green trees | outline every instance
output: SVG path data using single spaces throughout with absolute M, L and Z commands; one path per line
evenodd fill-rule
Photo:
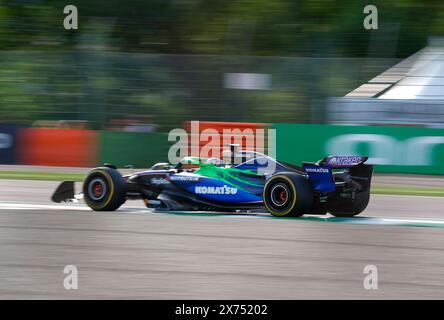
M 67 2 L 59 0 L 3 0 L 0 6 L 0 118 L 4 121 L 29 123 L 37 119 L 57 119 L 64 118 L 89 120 L 95 128 L 103 128 L 110 119 L 130 113 L 156 115 L 155 121 L 166 127 L 177 125 L 180 121 L 204 116 L 207 120 L 280 121 L 286 120 L 295 122 L 322 121 L 322 117 L 313 117 L 312 113 L 321 109 L 323 98 L 333 94 L 342 94 L 356 87 L 363 81 L 390 65 L 387 61 L 365 71 L 362 62 L 368 58 L 403 58 L 423 47 L 429 36 L 442 36 L 444 32 L 444 4 L 438 0 L 371 1 L 377 6 L 379 15 L 379 30 L 363 29 L 364 3 L 358 1 L 336 0 L 232 0 L 127 0 L 75 1 L 79 14 L 79 30 L 67 30 L 63 28 L 63 9 Z M 273 88 L 267 92 L 243 92 L 223 89 L 223 76 L 224 72 L 255 72 L 272 74 Z M 354 58 L 345 63 L 343 58 Z
M 77 45 L 86 31 L 95 33 L 87 27 L 93 19 L 101 18 L 106 25 L 110 34 L 110 44 L 117 49 L 146 52 L 169 53 L 267 55 L 322 55 L 329 54 L 355 56 L 367 56 L 369 41 L 370 32 L 362 27 L 364 5 L 358 1 L 336 0 L 305 0 L 301 1 L 279 0 L 239 0 L 235 1 L 159 0 L 95 1 L 79 0 L 75 3 L 79 11 L 79 31 L 66 32 L 63 28 L 63 9 L 66 3 L 60 0 L 22 1 L 4 0 L 0 6 L 0 48 L 8 50 L 16 48 L 32 48 L 36 46 L 53 46 L 57 49 Z M 421 47 L 430 34 L 441 35 L 444 31 L 444 5 L 439 1 L 406 0 L 389 2 L 379 0 L 371 3 L 378 7 L 381 32 L 390 25 L 398 25 L 391 36 L 397 43 L 396 56 L 405 56 Z M 321 48 L 328 52 L 317 52 Z

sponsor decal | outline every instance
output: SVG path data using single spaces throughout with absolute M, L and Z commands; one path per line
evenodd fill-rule
M 237 193 L 237 188 L 231 187 L 230 187 L 226 185 L 220 187 L 208 186 L 196 186 L 195 189 L 195 193 L 198 194 L 216 194 L 229 195 L 233 195 Z
M 11 147 L 13 143 L 12 135 L 4 133 L 0 133 L 0 149 L 7 149 Z
M 170 180 L 177 181 L 198 181 L 199 179 L 199 177 L 195 176 L 184 176 L 178 175 L 174 175 L 170 177 Z
M 361 162 L 362 161 L 362 157 L 358 156 L 335 156 L 330 158 L 329 157 L 328 164 L 332 165 L 341 166 L 346 166 L 355 165 Z
M 16 157 L 18 154 L 18 145 L 16 139 L 17 132 L 20 127 L 12 125 L 4 125 L 0 124 L 0 164 L 16 164 L 18 159 Z M 26 160 L 28 159 L 23 159 Z
M 170 182 L 164 178 L 152 178 L 151 181 L 151 183 L 157 185 L 162 185 L 167 184 Z
M 329 170 L 327 168 L 317 167 L 319 168 L 311 167 L 305 167 L 305 171 L 308 173 L 329 173 Z

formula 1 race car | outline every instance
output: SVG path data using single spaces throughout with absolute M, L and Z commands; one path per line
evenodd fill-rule
M 239 150 L 237 145 L 230 145 L 231 156 L 229 162 L 214 158 L 185 157 L 176 165 L 165 163 L 155 164 L 148 170 L 122 176 L 115 166 L 108 164 L 90 171 L 84 180 L 82 193 L 75 195 L 73 181 L 62 182 L 51 198 L 55 202 L 66 202 L 83 198 L 88 206 L 96 211 L 115 211 L 127 200 L 134 199 L 142 199 L 147 207 L 160 210 L 249 211 L 264 208 L 274 216 L 301 216 L 305 214 L 324 214 L 329 213 L 335 216 L 350 217 L 361 213 L 367 206 L 370 196 L 370 188 L 373 166 L 364 164 L 368 158 L 359 156 L 331 156 L 314 163 L 304 162 L 301 167 L 276 160 L 259 152 Z M 235 158 L 243 160 L 234 162 Z M 267 168 L 273 169 L 267 173 Z

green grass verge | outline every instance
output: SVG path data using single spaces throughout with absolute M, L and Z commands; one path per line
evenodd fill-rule
M 377 186 L 372 186 L 371 193 L 374 194 L 397 195 L 403 195 L 424 196 L 431 196 L 444 197 L 444 189 L 436 188 L 407 187 L 391 186 L 379 186 L 375 185 Z
M 4 171 L 0 171 L 0 179 L 4 179 L 27 180 L 36 180 L 59 181 L 70 180 L 77 181 L 82 181 L 85 175 L 77 173 L 59 173 L 37 172 L 32 172 Z
M 4 171 L 0 171 L 0 179 L 32 180 L 62 181 L 65 180 L 82 181 L 85 175 L 78 173 L 61 173 L 39 172 Z M 372 194 L 399 195 L 431 196 L 444 197 L 444 189 L 434 188 L 408 186 L 404 187 L 394 186 L 384 186 L 372 185 Z

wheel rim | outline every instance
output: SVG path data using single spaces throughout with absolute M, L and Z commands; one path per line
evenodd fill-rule
M 289 201 L 289 196 L 290 192 L 288 188 L 285 184 L 281 183 L 278 183 L 272 187 L 270 193 L 271 197 L 270 197 L 273 204 L 275 207 L 280 208 L 285 207 Z
M 96 178 L 92 180 L 91 181 L 88 186 L 88 194 L 91 199 L 95 201 L 100 201 L 105 197 L 107 190 L 106 182 L 101 178 Z

